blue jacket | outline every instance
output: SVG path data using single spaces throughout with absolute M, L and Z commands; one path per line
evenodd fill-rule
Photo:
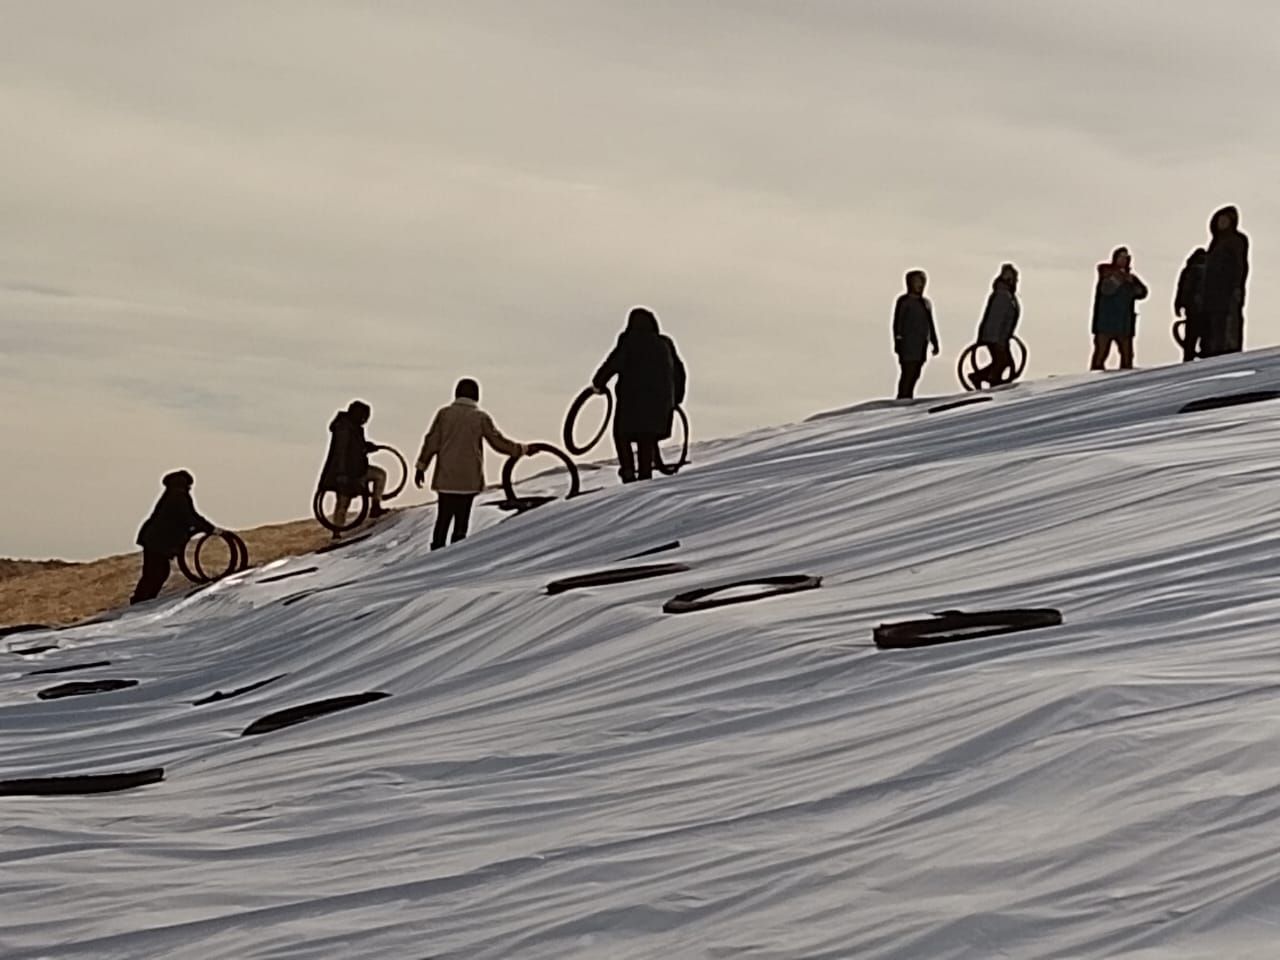
M 1145 284 L 1134 274 L 1120 270 L 1110 263 L 1098 265 L 1099 278 L 1095 291 L 1092 326 L 1092 334 L 1113 337 L 1131 337 L 1135 335 L 1137 317 L 1136 302 L 1147 297 L 1149 292 Z

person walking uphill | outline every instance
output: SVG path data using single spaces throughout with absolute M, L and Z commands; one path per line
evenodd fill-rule
M 171 562 L 185 547 L 192 534 L 197 531 L 209 534 L 218 532 L 214 525 L 197 512 L 191 494 L 194 478 L 184 469 L 164 475 L 163 482 L 164 490 L 150 515 L 139 530 L 136 541 L 143 549 L 143 562 L 141 576 L 129 603 L 135 604 L 151 600 L 158 596 L 171 573 Z
M 369 463 L 369 454 L 377 448 L 366 439 L 364 428 L 371 416 L 371 407 L 362 401 L 356 400 L 351 402 L 346 410 L 337 413 L 329 425 L 331 436 L 330 444 L 319 482 L 319 490 L 337 492 L 333 522 L 340 527 L 344 526 L 351 500 L 368 490 L 371 502 L 370 518 L 375 519 L 386 514 L 380 502 L 387 483 L 387 474 L 383 469 Z
M 1212 239 L 1208 247 L 1202 296 L 1206 327 L 1207 348 L 1202 351 L 1202 356 L 1213 356 L 1241 351 L 1243 347 L 1244 304 L 1249 268 L 1249 239 L 1239 229 L 1239 212 L 1233 205 L 1216 212 L 1210 224 Z
M 995 280 L 980 323 L 976 343 L 987 348 L 992 358 L 989 365 L 971 375 L 970 380 L 976 391 L 985 384 L 993 386 L 1003 382 L 1007 374 L 1013 370 L 1014 364 L 1010 346 L 1020 317 L 1020 306 L 1016 293 L 1019 273 L 1013 264 L 1006 263 L 1002 265 L 999 275 Z
M 939 353 L 939 343 L 931 305 L 924 293 L 927 283 L 927 277 L 923 270 L 912 270 L 905 275 L 906 291 L 896 300 L 893 321 L 894 348 L 900 368 L 897 399 L 912 399 L 930 348 L 935 356 Z
M 1183 319 L 1185 330 L 1183 340 L 1183 362 L 1190 362 L 1202 355 L 1202 348 L 1206 345 L 1207 331 L 1203 306 L 1203 289 L 1207 251 L 1201 246 L 1190 255 L 1179 276 L 1174 304 L 1175 316 Z
M 426 471 L 436 460 L 432 489 L 438 494 L 437 515 L 431 546 L 433 551 L 444 546 L 452 526 L 452 543 L 466 539 L 474 499 L 485 487 L 483 440 L 499 453 L 513 457 L 522 457 L 526 446 L 509 439 L 500 432 L 489 415 L 479 408 L 479 384 L 470 378 L 457 382 L 454 403 L 437 411 L 426 435 L 415 468 L 414 486 L 421 489 L 424 484 Z
M 1115 250 L 1109 263 L 1099 264 L 1097 269 L 1098 279 L 1095 289 L 1092 326 L 1094 346 L 1091 362 L 1091 370 L 1105 370 L 1113 342 L 1118 347 L 1121 369 L 1131 369 L 1133 365 L 1137 317 L 1136 302 L 1146 298 L 1149 292 L 1147 286 L 1131 271 L 1131 257 L 1127 248 L 1122 247 Z
M 619 464 L 619 474 L 623 483 L 651 479 L 658 456 L 658 443 L 671 436 L 675 407 L 683 403 L 687 384 L 686 370 L 673 341 L 660 332 L 657 318 L 649 309 L 638 307 L 631 310 L 626 328 L 620 335 L 615 346 L 593 377 L 592 384 L 597 393 L 603 393 L 611 377 L 617 376 L 616 399 L 613 433 Z

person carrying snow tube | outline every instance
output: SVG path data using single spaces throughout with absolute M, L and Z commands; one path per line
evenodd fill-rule
M 935 356 L 939 353 L 939 342 L 931 304 L 924 294 L 928 278 L 923 270 L 911 270 L 905 275 L 906 291 L 896 300 L 893 319 L 894 348 L 900 368 L 897 395 L 898 400 L 912 399 L 930 348 Z
M 435 460 L 432 488 L 437 494 L 437 516 L 430 547 L 433 551 L 444 546 L 452 528 L 452 543 L 457 543 L 466 538 L 474 499 L 485 487 L 483 441 L 499 453 L 516 459 L 525 455 L 525 445 L 511 440 L 501 433 L 489 415 L 479 407 L 480 389 L 476 380 L 464 378 L 456 385 L 453 403 L 437 411 L 426 435 L 415 468 L 414 484 L 419 490 L 423 487 L 427 470 Z
M 347 515 L 352 499 L 368 495 L 370 499 L 369 517 L 375 519 L 386 514 L 381 502 L 387 481 L 387 472 L 369 461 L 369 455 L 378 448 L 366 439 L 364 428 L 371 416 L 371 407 L 362 401 L 354 399 L 345 411 L 339 411 L 328 426 L 332 437 L 318 484 L 318 491 L 337 493 L 332 524 L 337 530 L 346 528 Z
M 687 383 L 686 370 L 672 339 L 660 333 L 657 317 L 648 308 L 636 307 L 630 311 L 626 328 L 619 336 L 615 346 L 593 377 L 592 384 L 597 393 L 603 393 L 612 377 L 617 377 L 613 436 L 619 462 L 619 475 L 623 483 L 651 479 L 659 456 L 658 443 L 672 436 L 675 408 L 684 402 Z
M 1012 263 L 1004 263 L 994 282 L 978 330 L 976 345 L 987 348 L 992 361 L 985 367 L 971 374 L 968 379 L 976 391 L 985 385 L 994 386 L 1005 382 L 1016 369 L 1010 345 L 1020 318 L 1020 305 L 1017 297 L 1018 271 Z
M 194 477 L 187 470 L 178 470 L 165 475 L 162 481 L 164 489 L 151 514 L 140 528 L 135 542 L 143 548 L 142 572 L 129 603 L 135 604 L 151 600 L 158 596 L 170 576 L 172 561 L 183 549 L 194 532 L 214 534 L 220 531 L 196 510 L 191 493 Z
M 1120 247 L 1114 251 L 1110 262 L 1098 265 L 1092 321 L 1093 349 L 1090 368 L 1096 371 L 1104 370 L 1113 344 L 1118 347 L 1121 369 L 1132 369 L 1134 360 L 1134 343 L 1137 319 L 1136 302 L 1148 297 L 1148 288 L 1131 270 L 1131 254 L 1126 247 Z
M 1249 239 L 1239 229 L 1239 213 L 1236 207 L 1230 205 L 1215 213 L 1210 225 L 1212 238 L 1207 251 L 1202 296 L 1206 328 L 1206 343 L 1201 356 L 1214 356 L 1243 351 L 1243 335 L 1245 295 L 1249 269 Z
M 1183 362 L 1190 362 L 1203 355 L 1201 351 L 1207 344 L 1207 327 L 1203 303 L 1203 289 L 1207 258 L 1207 250 L 1201 247 L 1192 252 L 1179 275 L 1174 304 L 1175 317 L 1180 318 L 1184 329 L 1180 345 L 1183 350 Z

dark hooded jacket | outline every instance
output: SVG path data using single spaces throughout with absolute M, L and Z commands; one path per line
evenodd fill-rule
M 358 495 L 364 487 L 364 482 L 369 466 L 368 456 L 372 446 L 366 439 L 363 427 L 349 411 L 338 411 L 329 426 L 331 440 L 320 478 L 318 488 L 323 491 L 334 491 L 351 495 Z
M 1220 316 L 1244 309 L 1245 291 L 1249 268 L 1249 238 L 1238 230 L 1239 214 L 1237 208 L 1229 206 L 1215 213 L 1210 223 L 1211 241 L 1208 248 L 1202 292 L 1204 313 L 1213 316 Z M 1218 220 L 1224 213 L 1230 218 L 1230 227 L 1224 231 L 1219 228 Z
M 1016 295 L 1016 284 L 999 277 L 995 280 L 980 323 L 977 339 L 980 344 L 1007 344 L 1014 335 L 1020 316 L 1020 305 Z
M 1203 312 L 1203 292 L 1207 255 L 1207 251 L 1200 247 L 1190 255 L 1179 276 L 1174 304 L 1175 314 L 1189 318 L 1195 318 Z
M 924 363 L 930 345 L 937 345 L 938 339 L 930 301 L 922 295 L 911 294 L 909 284 L 913 272 L 907 274 L 908 290 L 896 300 L 893 321 L 894 349 L 900 360 Z
M 146 550 L 159 552 L 171 557 L 176 556 L 195 532 L 212 533 L 215 529 L 213 524 L 197 512 L 191 495 L 189 476 L 179 472 L 165 476 L 165 489 L 148 518 L 139 531 L 135 542 Z
M 686 371 L 672 340 L 659 332 L 657 319 L 649 310 L 636 309 L 630 314 L 627 327 L 619 337 L 616 345 L 593 377 L 592 384 L 602 390 L 613 376 L 617 376 L 616 395 L 617 405 L 614 424 L 615 433 L 626 436 L 647 435 L 664 439 L 671 436 L 674 408 L 684 401 L 686 386 Z
M 1095 292 L 1092 326 L 1092 334 L 1116 338 L 1136 336 L 1137 317 L 1136 302 L 1146 298 L 1150 292 L 1146 286 L 1137 276 L 1110 263 L 1098 264 L 1098 280 Z

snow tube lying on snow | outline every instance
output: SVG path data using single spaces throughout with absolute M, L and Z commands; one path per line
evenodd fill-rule
M 164 781 L 164 768 L 151 768 L 138 771 L 107 774 L 80 775 L 0 780 L 0 796 L 56 796 L 87 795 L 121 791 Z
M 749 579 L 695 590 L 680 594 L 668 601 L 663 608 L 663 612 L 675 614 L 699 611 L 727 605 L 750 602 L 776 596 L 820 588 L 823 578 L 806 575 L 781 575 Z M 739 593 L 728 596 L 715 596 L 730 590 L 735 590 L 744 587 L 760 587 L 764 589 L 749 593 Z
M 611 569 L 553 581 L 547 584 L 546 591 L 549 596 L 575 589 L 625 583 L 688 571 L 692 568 L 682 563 L 661 563 Z
M 1179 413 L 1189 413 L 1280 399 L 1280 390 L 1263 390 L 1208 397 L 1192 401 L 1180 408 Z
M 908 649 L 1006 634 L 1061 625 L 1063 621 L 1060 611 L 1050 608 L 1032 608 L 973 612 L 947 611 L 926 619 L 883 624 L 874 628 L 873 637 L 876 646 L 881 649 Z

